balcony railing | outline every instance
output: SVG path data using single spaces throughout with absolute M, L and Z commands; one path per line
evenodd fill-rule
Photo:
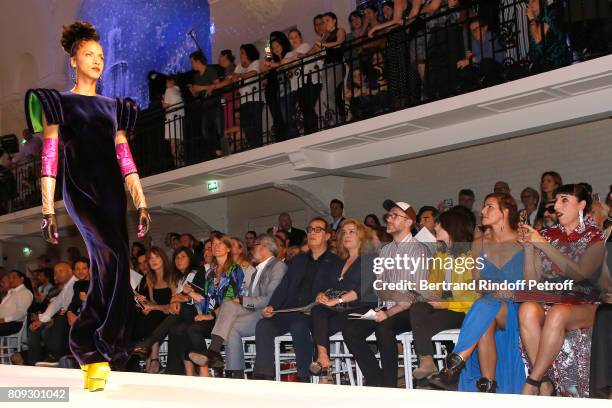
M 338 47 L 326 49 L 230 85 L 206 97 L 193 98 L 181 85 L 184 102 L 166 109 L 149 109 L 141 114 L 129 143 L 142 178 L 170 170 L 305 135 L 390 112 L 489 87 L 609 54 L 612 47 L 612 3 L 607 0 L 584 1 L 580 0 L 520 0 L 480 1 L 472 0 L 469 6 L 441 9 L 433 15 L 404 20 L 404 24 L 370 37 L 353 39 Z M 41 204 L 37 195 L 39 166 L 35 162 L 4 171 L 0 189 L 0 211 L 11 211 Z

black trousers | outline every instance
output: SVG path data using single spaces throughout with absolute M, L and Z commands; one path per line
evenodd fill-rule
M 590 368 L 590 390 L 589 394 L 591 398 L 600 398 L 607 399 L 612 391 L 612 353 L 610 349 L 610 340 L 612 337 L 612 304 L 603 304 L 598 307 L 595 318 L 592 335 L 591 357 Z
M 21 329 L 23 324 L 23 322 L 15 321 L 12 322 L 0 323 L 0 336 L 7 336 L 18 333 Z
M 60 315 L 56 314 L 52 320 L 53 324 L 48 327 L 42 327 L 35 331 L 28 330 L 28 363 L 31 364 L 42 361 L 48 354 L 58 359 L 67 354 L 69 350 L 68 343 L 69 326 L 65 315 Z
M 212 331 L 214 327 L 215 319 L 207 321 L 200 321 L 191 323 L 187 328 L 186 333 L 186 337 L 183 337 L 184 341 L 183 346 L 184 353 L 188 355 L 191 352 L 205 353 L 207 349 L 205 340 L 211 338 Z
M 429 303 L 423 302 L 412 305 L 410 312 L 410 318 L 416 354 L 420 356 L 428 355 L 433 356 L 434 352 L 434 348 L 431 340 L 433 336 L 442 331 L 452 329 L 459 329 L 461 326 L 466 313 L 452 311 L 447 309 L 434 309 Z
M 255 375 L 267 378 L 274 378 L 275 373 L 274 360 L 274 341 L 275 337 L 283 335 L 288 332 L 291 334 L 296 356 L 297 373 L 300 378 L 310 378 L 309 366 L 312 361 L 313 353 L 313 347 L 310 332 L 310 318 L 302 313 L 283 313 L 270 318 L 262 318 L 258 323 L 256 329 L 256 357 L 254 371 Z
M 345 311 L 336 311 L 323 306 L 316 306 L 311 311 L 313 343 L 314 342 L 316 346 L 324 346 L 329 354 L 330 340 L 330 336 L 342 331 L 347 320 Z
M 220 141 L 223 136 L 223 131 L 224 127 L 223 120 L 223 112 L 220 104 L 211 104 L 210 103 L 202 105 L 201 128 L 202 136 L 204 145 L 203 150 L 206 159 L 215 157 L 215 151 L 220 148 Z
M 244 133 L 250 148 L 262 147 L 263 141 L 262 116 L 263 102 L 245 102 L 240 105 L 240 119 L 241 127 Z
M 303 120 L 304 134 L 314 133 L 318 131 L 318 120 L 315 108 L 321 93 L 322 85 L 320 84 L 305 83 L 297 92 L 297 100 L 301 111 L 303 115 Z
M 397 314 L 379 323 L 368 320 L 348 320 L 342 333 L 344 340 L 360 367 L 366 379 L 368 386 L 374 386 L 397 387 L 398 375 L 398 353 L 396 335 L 411 330 L 410 319 L 410 308 Z M 380 353 L 381 367 L 379 365 L 374 352 L 365 340 L 373 333 L 375 333 L 378 349 Z

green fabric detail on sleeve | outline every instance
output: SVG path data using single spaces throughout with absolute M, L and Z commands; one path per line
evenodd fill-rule
M 38 133 L 43 131 L 43 118 L 42 120 L 43 111 L 42 104 L 35 92 L 30 92 L 28 100 L 28 107 L 30 118 L 32 125 L 34 133 Z

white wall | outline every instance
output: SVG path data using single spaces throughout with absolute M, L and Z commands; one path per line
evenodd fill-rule
M 348 29 L 347 17 L 355 4 L 354 0 L 218 0 L 209 1 L 212 19 L 215 25 L 216 32 L 212 41 L 213 56 L 215 61 L 220 50 L 228 48 L 233 50 L 235 55 L 238 55 L 240 44 L 254 42 L 269 36 L 270 32 L 277 30 L 282 31 L 294 25 L 302 32 L 305 41 L 312 44 L 315 36 L 313 29 L 312 20 L 315 15 L 329 11 L 333 11 L 338 17 L 339 26 Z M 261 11 L 251 11 L 257 8 Z
M 346 180 L 344 191 L 346 213 L 361 218 L 370 212 L 384 214 L 381 204 L 385 197 L 407 201 L 417 208 L 424 205 L 435 205 L 445 198 L 452 198 L 457 204 L 457 193 L 462 188 L 472 188 L 476 195 L 475 208 L 479 208 L 485 195 L 491 192 L 496 181 L 503 180 L 509 183 L 514 197 L 518 199 L 523 188 L 530 186 L 539 190 L 540 174 L 550 169 L 560 173 L 565 183 L 588 182 L 592 184 L 595 192 L 600 192 L 602 197 L 608 192 L 608 187 L 612 182 L 612 120 L 604 120 L 515 139 L 483 145 L 392 164 L 392 175 L 389 179 L 373 181 Z
M 28 88 L 39 87 L 66 88 L 68 81 L 66 67 L 68 58 L 60 46 L 61 26 L 70 23 L 74 20 L 82 0 L 4 0 L 1 7 L 0 20 L 0 36 L 2 43 L 0 50 L 0 134 L 15 133 L 20 135 L 25 125 L 23 98 Z

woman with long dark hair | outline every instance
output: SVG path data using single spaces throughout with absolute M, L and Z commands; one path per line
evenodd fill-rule
M 413 375 L 415 379 L 420 380 L 428 377 L 438 371 L 433 358 L 434 353 L 432 337 L 441 331 L 460 328 L 466 313 L 478 296 L 476 292 L 456 290 L 445 291 L 439 290 L 432 293 L 437 299 L 433 301 L 416 303 L 411 307 L 410 318 L 416 352 L 419 358 L 419 367 L 414 370 Z M 469 216 L 463 210 L 455 208 L 440 214 L 436 220 L 435 227 L 436 239 L 439 245 L 439 250 L 433 255 L 433 262 L 428 278 L 428 282 L 438 284 L 443 282 L 455 284 L 470 283 L 473 279 L 473 270 L 477 267 L 471 252 L 474 230 Z
M 505 290 L 487 291 L 472 305 L 464 319 L 458 341 L 453 352 L 447 356 L 446 366 L 438 375 L 434 375 L 430 380 L 433 385 L 452 390 L 458 379 L 458 390 L 463 391 L 477 391 L 491 393 L 519 393 L 525 378 L 525 368 L 519 347 L 518 304 L 512 301 L 513 293 Z M 491 231 L 472 245 L 472 254 L 481 260 L 482 266 L 473 271 L 474 281 L 484 280 L 496 283 L 519 281 L 523 279 L 524 250 L 518 242 L 518 213 L 515 201 L 508 193 L 493 193 L 486 196 L 482 212 L 482 225 Z
M 209 376 L 208 358 L 210 354 L 206 354 L 205 338 L 211 338 L 216 316 L 216 311 L 224 301 L 229 301 L 236 297 L 241 296 L 244 277 L 243 269 L 235 263 L 231 254 L 232 246 L 231 237 L 224 235 L 212 237 L 212 247 L 214 256 L 211 267 L 207 275 L 204 286 L 188 292 L 187 295 L 193 299 L 198 308 L 198 314 L 194 317 L 193 322 L 187 330 L 189 350 L 188 356 L 190 360 L 199 366 L 199 376 Z
M 92 391 L 103 390 L 110 371 L 110 364 L 121 366 L 127 361 L 131 353 L 130 335 L 134 304 L 129 271 L 130 255 L 126 222 L 126 201 L 124 183 L 128 188 L 138 212 L 138 234 L 141 238 L 148 232 L 151 222 L 137 170 L 129 148 L 127 135 L 134 129 L 138 106 L 129 97 L 123 100 L 97 95 L 96 86 L 104 67 L 104 55 L 95 27 L 88 22 L 76 22 L 64 27 L 61 43 L 63 48 L 70 56 L 70 65 L 75 74 L 75 86 L 65 93 L 49 89 L 34 89 L 27 92 L 25 97 L 26 117 L 30 131 L 43 133 L 42 172 L 41 182 L 43 219 L 41 228 L 46 241 L 57 245 L 59 236 L 54 207 L 54 196 L 59 154 L 59 140 L 63 145 L 63 197 L 66 209 L 78 228 L 86 244 L 91 262 L 91 279 L 86 304 L 70 332 L 70 348 L 84 373 L 85 387 Z
M 163 250 L 159 247 L 153 246 L 146 254 L 146 258 L 149 268 L 149 272 L 142 280 L 136 295 L 136 299 L 140 306 L 142 314 L 138 315 L 135 326 L 134 337 L 137 341 L 149 337 L 168 315 L 172 296 L 175 292 L 177 284 L 179 278 L 170 261 Z M 146 354 L 147 358 L 146 365 L 147 372 L 152 373 L 156 373 L 160 371 L 159 352 L 159 341 L 152 343 L 151 352 Z
M 288 81 L 284 71 L 280 69 L 284 62 L 285 57 L 292 49 L 291 45 L 286 35 L 283 32 L 275 31 L 270 34 L 270 54 L 266 56 L 266 60 L 262 65 L 262 71 L 267 72 L 265 96 L 273 121 L 273 132 L 276 140 L 280 141 L 288 139 L 287 127 L 289 119 L 286 114 L 290 110 L 286 107 L 290 90 Z
M 568 280 L 573 280 L 572 292 L 582 294 L 583 299 L 574 304 L 551 304 L 528 302 L 522 304 L 519 313 L 522 340 L 533 368 L 522 390 L 523 394 L 537 395 L 543 382 L 552 383 L 563 396 L 588 396 L 588 377 L 582 375 L 572 376 L 565 372 L 568 365 L 588 368 L 588 356 L 574 349 L 566 358 L 564 363 L 553 364 L 558 357 L 567 333 L 579 329 L 588 329 L 592 327 L 599 298 L 597 283 L 600 277 L 605 251 L 603 231 L 588 217 L 593 199 L 582 184 L 567 184 L 556 189 L 555 209 L 557 213 L 558 224 L 539 233 L 529 225 L 520 225 L 523 231 L 521 242 L 526 244 L 525 274 L 527 279 L 536 281 L 561 282 Z M 552 364 L 551 378 L 546 376 Z M 551 390 L 543 393 L 549 394 Z

